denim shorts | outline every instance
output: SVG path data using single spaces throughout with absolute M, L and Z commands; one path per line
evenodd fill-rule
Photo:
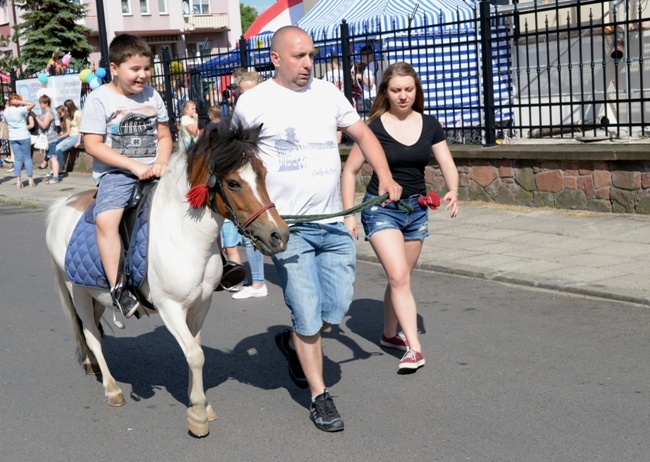
M 101 213 L 108 210 L 123 209 L 128 203 L 135 185 L 138 180 L 136 176 L 120 171 L 118 172 L 110 172 L 103 175 L 100 180 L 94 212 L 95 219 Z
M 243 241 L 242 236 L 238 231 L 236 227 L 232 221 L 225 219 L 222 227 L 220 231 L 221 239 L 221 243 L 223 248 L 230 248 L 239 246 L 243 245 Z
M 285 302 L 291 311 L 291 317 L 294 331 L 305 336 L 313 336 L 319 332 L 324 322 L 331 324 L 339 324 L 349 309 L 352 300 L 354 283 L 356 272 L 356 249 L 351 235 L 342 222 L 324 224 L 320 223 L 304 223 L 291 227 L 298 229 L 300 233 L 292 233 L 285 251 L 275 255 L 273 259 L 283 291 Z
M 414 195 L 400 201 L 413 207 L 413 212 L 408 212 L 399 208 L 394 202 L 385 206 L 377 205 L 361 211 L 361 219 L 365 234 L 365 240 L 369 240 L 375 232 L 387 229 L 396 229 L 402 232 L 405 241 L 414 240 L 423 240 L 429 235 L 428 228 L 428 207 L 423 207 L 418 204 L 419 195 Z M 378 196 L 366 192 L 363 202 L 371 200 Z

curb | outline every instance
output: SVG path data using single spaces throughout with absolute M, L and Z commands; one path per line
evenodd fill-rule
M 442 265 L 425 262 L 418 262 L 415 269 L 465 277 L 488 280 L 540 289 L 550 290 L 562 293 L 566 293 L 622 302 L 637 304 L 650 307 L 650 296 L 636 296 L 609 288 L 595 286 L 584 283 L 577 283 L 559 279 L 552 279 L 521 273 L 505 273 L 464 265 Z M 369 263 L 380 264 L 379 260 L 374 254 L 370 255 L 363 252 L 359 252 L 357 247 L 357 260 Z

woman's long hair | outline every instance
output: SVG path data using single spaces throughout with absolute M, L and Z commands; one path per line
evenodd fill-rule
M 416 71 L 409 63 L 403 62 L 397 62 L 385 69 L 382 79 L 377 89 L 377 93 L 376 98 L 371 108 L 369 115 L 368 123 L 370 123 L 382 115 L 390 110 L 390 103 L 386 95 L 390 79 L 395 76 L 409 76 L 414 79 L 416 91 L 415 98 L 412 108 L 415 112 L 423 113 L 424 109 L 424 96 L 421 81 Z

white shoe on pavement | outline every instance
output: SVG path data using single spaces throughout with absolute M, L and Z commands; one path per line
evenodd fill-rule
M 244 299 L 251 298 L 266 297 L 268 294 L 267 286 L 265 285 L 256 289 L 251 286 L 246 286 L 236 293 L 232 295 L 232 299 Z

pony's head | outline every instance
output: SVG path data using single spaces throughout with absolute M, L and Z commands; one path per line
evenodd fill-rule
M 256 154 L 262 126 L 247 128 L 239 123 L 228 124 L 222 123 L 208 134 L 203 135 L 187 152 L 187 176 L 190 187 L 187 198 L 191 206 L 196 208 L 205 207 L 233 221 L 240 233 L 249 238 L 258 249 L 266 255 L 272 255 L 285 250 L 289 235 L 289 230 L 286 224 L 280 217 L 274 205 L 270 200 L 265 185 L 266 168 Z

